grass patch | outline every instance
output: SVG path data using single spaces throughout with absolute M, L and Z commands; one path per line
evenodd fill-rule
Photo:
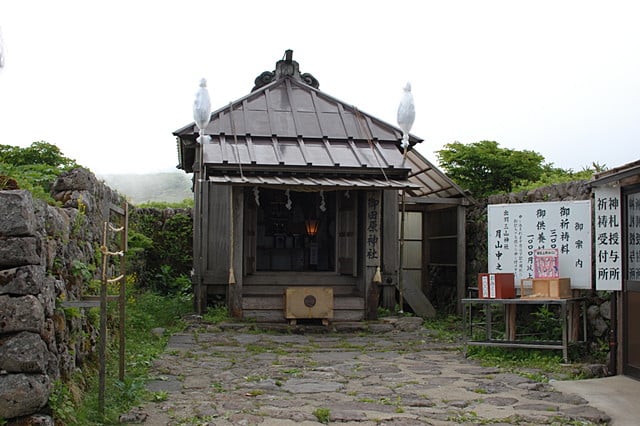
M 320 407 L 315 410 L 314 410 L 312 414 L 316 417 L 319 422 L 324 424 L 328 424 L 330 420 L 330 409 L 324 407 Z
M 191 296 L 161 296 L 150 292 L 138 293 L 128 291 L 126 310 L 125 377 L 123 381 L 118 380 L 118 355 L 117 338 L 111 338 L 108 343 L 107 354 L 105 401 L 104 418 L 99 414 L 98 387 L 98 368 L 94 365 L 83 365 L 84 377 L 79 377 L 59 388 L 54 404 L 57 408 L 54 412 L 55 424 L 78 425 L 95 425 L 118 424 L 119 415 L 146 400 L 161 400 L 167 396 L 160 393 L 150 393 L 146 391 L 145 384 L 149 377 L 148 373 L 153 361 L 165 348 L 170 333 L 185 329 L 181 317 L 192 310 Z M 118 305 L 109 303 L 109 324 L 117 324 L 115 317 Z M 81 398 L 74 400 L 72 393 L 63 390 L 83 387 Z M 164 327 L 168 332 L 163 336 L 152 335 L 151 328 Z M 115 334 L 117 326 L 110 326 L 110 332 Z M 76 410 L 70 409 L 71 403 Z
M 460 317 L 453 315 L 443 317 L 439 317 L 425 320 L 423 325 L 426 330 L 428 330 L 430 336 L 435 342 L 452 343 L 461 343 L 462 327 L 462 321 Z
M 563 364 L 562 356 L 555 351 L 514 348 L 482 347 L 470 346 L 467 350 L 467 354 L 469 358 L 477 360 L 485 367 L 497 367 L 523 376 L 539 382 L 548 382 L 549 377 L 560 377 L 572 379 L 576 379 L 580 378 Z
M 210 323 L 215 324 L 230 320 L 231 318 L 228 308 L 224 305 L 216 305 L 207 307 L 207 312 L 203 316 L 203 320 Z

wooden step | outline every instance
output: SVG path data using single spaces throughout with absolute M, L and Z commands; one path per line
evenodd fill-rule
M 343 275 L 338 275 L 334 273 L 320 272 L 309 273 L 299 272 L 262 272 L 245 276 L 243 276 L 243 286 L 283 286 L 287 287 L 292 286 L 316 286 L 337 287 L 346 286 L 348 287 L 357 285 L 357 279 L 351 276 Z
M 296 287 L 298 286 L 260 286 L 252 285 L 250 286 L 244 285 L 242 291 L 244 297 L 251 296 L 277 296 L 284 297 L 287 288 Z M 336 287 L 328 286 L 321 286 L 324 287 L 331 287 L 335 296 L 359 296 L 359 293 L 356 287 L 352 286 L 340 286 Z M 311 286 L 302 286 L 305 287 L 313 287 Z
M 243 310 L 277 310 L 281 312 L 284 310 L 284 296 L 262 296 L 258 297 L 244 297 L 242 303 Z M 364 299 L 360 297 L 334 297 L 334 311 L 339 310 L 364 310 Z
M 274 310 L 243 310 L 243 318 L 254 320 L 259 323 L 263 322 L 274 323 L 285 323 L 287 322 L 282 311 Z M 353 322 L 364 321 L 364 310 L 343 310 L 335 311 L 334 309 L 334 315 L 333 319 L 329 320 L 331 323 L 340 322 Z

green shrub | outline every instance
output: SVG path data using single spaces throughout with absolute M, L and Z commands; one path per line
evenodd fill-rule
M 55 204 L 50 192 L 52 185 L 60 174 L 65 171 L 70 170 L 78 166 L 75 160 L 65 157 L 57 146 L 42 141 L 38 141 L 25 148 L 0 144 L 0 177 L 5 176 L 1 181 L 5 182 L 10 178 L 16 181 L 19 188 L 29 190 L 35 198 L 46 200 L 50 204 Z
M 130 220 L 130 235 L 129 270 L 138 276 L 140 285 L 144 288 L 153 289 L 165 294 L 174 294 L 181 291 L 190 291 L 190 275 L 192 267 L 192 219 L 186 212 L 173 212 L 168 215 L 166 211 L 150 208 L 139 208 L 132 212 Z
M 330 419 L 330 409 L 322 407 L 315 409 L 312 414 L 317 418 L 319 422 L 324 424 L 328 424 Z

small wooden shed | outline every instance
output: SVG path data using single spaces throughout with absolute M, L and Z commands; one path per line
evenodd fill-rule
M 260 73 L 250 94 L 213 112 L 205 133 L 209 136 L 203 144 L 197 141 L 198 129 L 192 122 L 173 133 L 178 138 L 179 168 L 194 175 L 194 285 L 196 309 L 200 313 L 214 300 L 226 300 L 233 316 L 272 322 L 308 317 L 339 321 L 353 321 L 376 318 L 378 306 L 394 307 L 401 282 L 407 303 L 424 316 L 436 313 L 422 291 L 429 281 L 429 266 L 446 269 L 462 297 L 464 290 L 464 205 L 468 201 L 460 189 L 411 147 L 422 141 L 412 134 L 406 158 L 400 148 L 401 130 L 320 91 L 318 82 L 311 74 L 301 74 L 289 50 L 277 64 L 275 71 Z M 400 262 L 400 211 L 404 205 L 407 232 L 403 280 L 399 280 Z

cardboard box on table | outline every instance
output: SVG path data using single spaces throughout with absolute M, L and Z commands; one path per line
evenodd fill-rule
M 522 298 L 558 299 L 572 298 L 571 283 L 570 278 L 530 278 L 521 280 L 520 292 Z

